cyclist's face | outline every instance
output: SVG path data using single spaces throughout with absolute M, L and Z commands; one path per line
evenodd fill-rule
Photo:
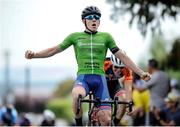
M 115 76 L 119 76 L 121 73 L 121 68 L 119 67 L 113 66 L 113 71 L 115 75 Z
M 100 24 L 100 17 L 97 15 L 88 15 L 90 16 L 86 16 L 84 20 L 83 18 L 83 22 L 86 23 L 86 27 L 87 26 L 89 30 L 93 31 L 97 31 L 98 28 Z

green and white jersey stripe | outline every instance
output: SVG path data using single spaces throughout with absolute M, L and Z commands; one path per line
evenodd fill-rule
M 91 65 L 94 65 L 93 64 L 93 51 L 92 38 L 92 33 L 91 36 Z M 94 67 L 92 66 L 92 75 L 94 72 Z

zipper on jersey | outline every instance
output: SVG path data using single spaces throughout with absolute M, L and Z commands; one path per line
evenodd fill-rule
M 93 62 L 94 64 L 93 57 L 93 51 L 92 38 L 92 32 L 91 34 L 91 38 L 90 36 L 91 44 L 91 61 L 92 69 L 91 67 L 92 71 L 92 75 L 94 73 Z

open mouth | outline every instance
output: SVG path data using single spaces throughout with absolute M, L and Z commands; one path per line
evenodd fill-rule
M 94 23 L 91 25 L 94 27 L 96 27 L 96 24 Z

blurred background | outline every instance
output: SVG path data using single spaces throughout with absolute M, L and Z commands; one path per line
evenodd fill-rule
M 170 79 L 175 79 L 179 86 L 180 78 L 180 17 L 179 12 L 180 2 L 175 0 L 172 2 L 168 3 L 156 0 L 145 4 L 139 3 L 135 0 L 126 1 L 122 0 L 38 0 L 0 0 L 0 103 L 1 107 L 5 104 L 13 104 L 19 114 L 28 113 L 28 117 L 31 121 L 33 125 L 40 125 L 40 123 L 43 118 L 43 111 L 46 109 L 52 110 L 57 119 L 57 125 L 70 125 L 73 123 L 71 92 L 75 78 L 76 78 L 77 66 L 75 58 L 74 51 L 72 46 L 62 53 L 47 59 L 39 59 L 27 60 L 24 56 L 26 50 L 38 51 L 61 43 L 66 36 L 73 32 L 82 31 L 85 29 L 81 19 L 81 12 L 86 6 L 93 5 L 97 6 L 102 12 L 101 24 L 99 30 L 111 33 L 117 44 L 121 49 L 125 50 L 127 54 L 134 62 L 147 71 L 147 63 L 149 59 L 154 58 L 158 60 L 161 69 L 168 73 Z M 109 50 L 107 56 L 110 56 Z

